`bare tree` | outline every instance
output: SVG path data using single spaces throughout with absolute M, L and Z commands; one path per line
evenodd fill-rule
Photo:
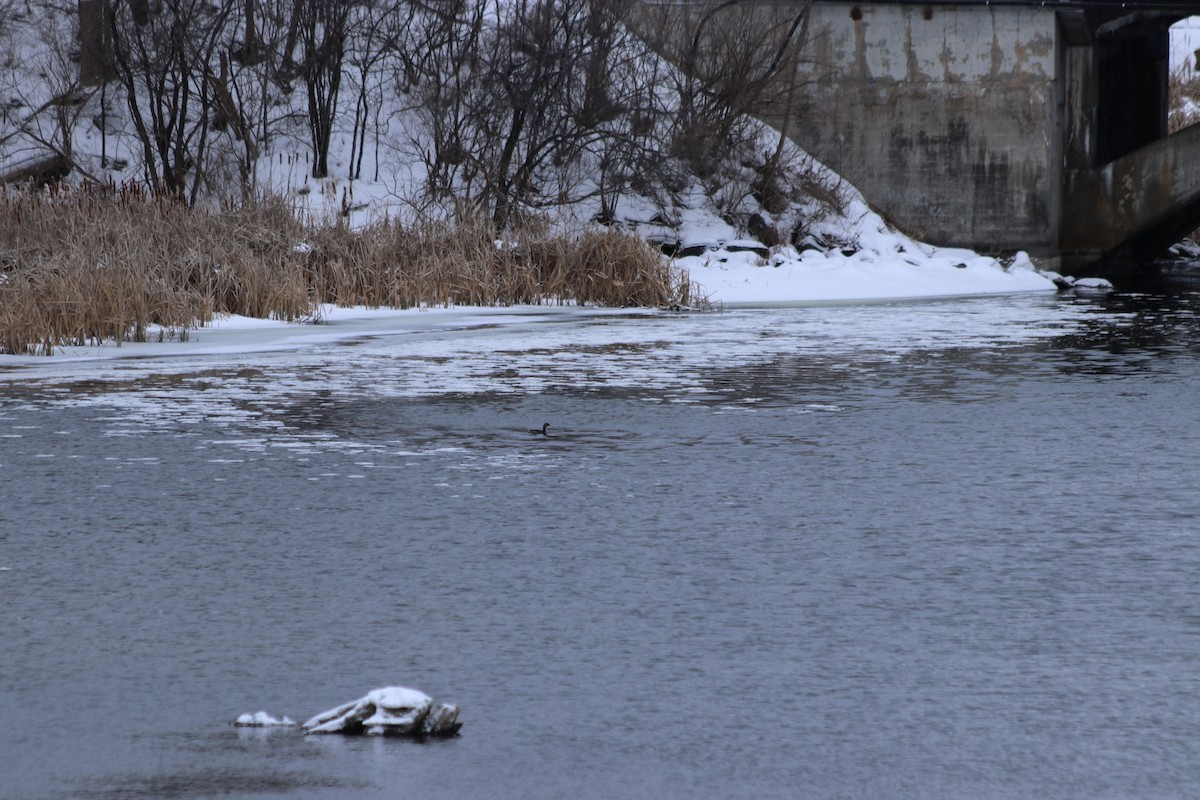
M 483 3 L 469 3 L 462 0 L 426 0 L 409 31 L 413 32 L 393 80 L 396 85 L 412 86 L 419 101 L 418 109 L 428 130 L 428 143 L 418 142 L 417 146 L 426 167 L 428 194 L 436 200 L 445 198 L 472 184 L 475 171 L 468 152 L 472 136 L 472 93 L 480 68 L 480 48 L 489 8 Z
M 351 33 L 351 62 L 355 69 L 353 74 L 356 91 L 349 170 L 351 179 L 361 178 L 368 128 L 375 129 L 376 174 L 378 178 L 378 151 L 385 83 L 396 93 L 403 93 L 413 81 L 412 71 L 406 68 L 411 48 L 418 45 L 408 35 L 416 26 L 418 11 L 416 5 L 406 0 L 382 0 L 356 9 L 349 26 Z M 388 62 L 396 62 L 401 65 L 401 70 L 387 70 Z M 388 73 L 393 76 L 389 82 Z
M 208 76 L 213 76 L 233 4 L 216 7 L 206 0 L 161 0 L 153 7 L 130 0 L 108 0 L 112 34 L 112 51 L 118 78 L 124 87 L 131 120 L 142 147 L 144 176 L 152 190 L 195 203 L 203 174 L 211 115 L 218 101 Z
M 259 0 L 241 0 L 243 28 L 243 35 L 241 43 L 234 53 L 238 61 L 247 65 L 255 65 L 267 56 L 259 34 L 258 14 Z
M 303 60 L 301 66 L 307 92 L 308 106 L 308 121 L 314 157 L 312 175 L 316 178 L 323 178 L 329 175 L 328 159 L 331 136 L 336 119 L 348 30 L 347 25 L 351 4 L 345 0 L 296 0 L 300 40 L 303 46 Z
M 111 25 L 107 18 L 108 6 L 105 0 L 78 0 L 78 7 L 80 55 L 79 64 L 79 80 L 86 85 L 96 85 L 105 82 L 113 77 L 113 70 L 110 33 Z
M 586 184 L 588 193 L 597 191 L 593 170 L 614 141 L 629 143 L 627 86 L 620 78 L 627 52 L 619 16 L 625 0 L 519 0 L 458 17 L 457 31 L 431 59 L 437 77 L 425 90 L 435 153 L 431 177 L 438 192 L 465 192 L 475 205 L 487 210 L 497 228 L 506 227 L 514 210 L 579 199 L 575 189 Z
M 791 76 L 806 39 L 812 0 L 768 6 L 740 0 L 643 7 L 641 13 L 628 19 L 645 41 L 677 67 L 671 86 L 678 103 L 667 138 L 670 153 L 712 186 L 730 182 L 730 166 L 743 161 L 755 151 L 756 129 L 752 117 L 786 124 L 794 110 L 794 90 Z M 784 148 L 783 130 L 772 152 L 759 159 L 758 171 L 777 172 Z

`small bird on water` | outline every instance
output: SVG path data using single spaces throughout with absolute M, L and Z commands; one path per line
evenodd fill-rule
M 544 423 L 541 429 L 529 429 L 529 433 L 536 435 L 548 436 L 547 432 L 550 426 L 550 423 Z

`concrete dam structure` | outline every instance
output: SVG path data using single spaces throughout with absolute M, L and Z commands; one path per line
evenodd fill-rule
M 786 78 L 794 88 L 790 107 L 761 115 L 863 191 L 869 202 L 896 226 L 935 244 L 970 247 L 987 252 L 1026 251 L 1051 266 L 1107 265 L 1163 249 L 1200 223 L 1200 128 L 1167 135 L 1169 26 L 1200 10 L 1197 3 L 1093 0 L 1006 0 L 943 2 L 814 0 L 799 57 Z

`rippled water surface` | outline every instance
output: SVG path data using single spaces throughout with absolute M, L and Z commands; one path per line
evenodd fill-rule
M 746 309 L 711 315 L 613 316 L 376 339 L 285 354 L 115 362 L 106 366 L 0 373 L 0 796 L 27 798 L 516 798 L 1181 798 L 1200 784 L 1200 403 L 1200 321 L 1194 296 L 1034 297 L 834 308 Z M 388 684 L 410 685 L 463 707 L 461 737 L 425 744 L 231 728 L 234 717 L 262 709 L 300 719 Z M 549 420 L 551 438 L 527 434 Z

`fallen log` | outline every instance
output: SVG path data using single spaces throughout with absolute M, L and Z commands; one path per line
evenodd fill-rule
M 70 161 L 58 153 L 53 155 L 35 156 L 13 163 L 0 165 L 0 186 L 24 183 L 43 185 L 54 183 L 70 174 L 72 170 Z

